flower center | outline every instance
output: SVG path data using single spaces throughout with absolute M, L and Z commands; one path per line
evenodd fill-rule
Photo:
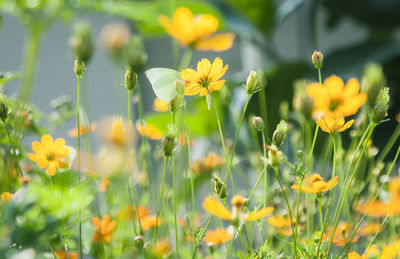
M 54 154 L 53 153 L 49 153 L 47 156 L 47 160 L 50 161 L 54 160 Z
M 336 100 L 331 100 L 329 109 L 331 110 L 329 111 L 335 111 L 342 102 L 342 100 L 338 99 Z

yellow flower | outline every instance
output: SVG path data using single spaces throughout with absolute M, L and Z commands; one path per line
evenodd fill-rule
M 323 115 L 338 118 L 349 116 L 356 114 L 361 106 L 367 101 L 367 95 L 364 93 L 359 93 L 360 86 L 357 80 L 353 78 L 348 81 L 345 86 L 343 81 L 340 77 L 333 75 L 326 79 L 323 84 L 315 83 L 308 86 L 307 91 L 308 95 L 314 99 L 314 104 L 313 115 L 318 116 Z
M 335 231 L 333 238 L 333 243 L 337 246 L 342 246 L 346 244 L 349 240 L 349 238 L 352 233 L 352 225 L 346 222 L 340 222 Z M 329 239 L 332 231 L 332 227 L 330 226 L 329 226 L 326 233 L 323 238 L 325 240 Z M 360 236 L 354 235 L 350 242 L 357 242 Z
M 393 243 L 393 244 L 385 246 L 382 250 L 381 254 L 380 259 L 390 259 L 397 258 L 399 257 L 395 257 L 400 253 L 400 241 L 397 241 Z
M 156 220 L 156 215 L 150 215 L 151 210 L 141 205 L 139 205 L 138 208 L 139 213 L 137 213 L 137 211 L 135 207 L 131 208 L 129 205 L 123 212 L 122 216 L 127 220 L 131 220 L 132 218 L 132 211 L 137 222 L 139 223 L 139 221 L 138 217 L 139 215 L 141 225 L 143 230 L 148 230 L 158 225 L 158 226 L 162 223 L 162 219 L 158 218 L 158 220 Z M 122 215 L 118 214 L 117 216 L 118 218 Z
M 260 219 L 266 216 L 271 213 L 275 209 L 272 207 L 266 207 L 256 211 L 248 214 L 243 214 L 242 210 L 245 200 L 242 196 L 236 195 L 232 198 L 231 202 L 233 206 L 232 209 L 232 213 L 228 211 L 224 205 L 215 199 L 211 197 L 207 197 L 202 204 L 204 209 L 213 215 L 217 216 L 225 220 L 231 220 L 238 219 L 248 221 L 252 221 Z
M 13 198 L 13 194 L 12 194 L 9 192 L 3 192 L 1 195 L 1 200 L 4 202 L 8 202 Z
M 153 103 L 152 107 L 154 111 L 162 112 L 169 111 L 169 102 L 167 101 L 165 101 L 159 98 L 155 98 L 153 102 Z
M 342 132 L 351 127 L 355 120 L 351 120 L 345 123 L 345 121 L 342 116 L 342 118 L 338 119 L 339 118 L 329 117 L 321 117 L 321 118 L 316 121 L 316 122 L 320 128 L 324 131 L 328 133 L 333 134 L 336 132 Z
M 222 228 L 218 228 L 214 231 L 212 230 L 208 230 L 204 239 L 204 241 L 212 245 L 214 245 L 216 246 L 227 242 L 231 237 L 231 235 L 226 229 Z
M 169 254 L 171 251 L 172 246 L 168 240 L 161 240 L 160 242 L 159 240 L 153 249 L 152 252 L 155 256 L 160 257 L 164 257 L 164 256 Z
M 380 223 L 367 223 L 365 224 L 364 224 L 358 229 L 357 234 L 361 235 L 359 236 L 364 236 L 376 234 L 379 230 L 381 225 Z
M 325 182 L 323 178 L 318 174 L 314 174 L 312 175 L 308 175 L 304 178 L 304 182 L 301 188 L 301 192 L 304 193 L 319 193 L 327 191 L 334 187 L 338 184 L 338 176 L 335 176 L 334 180 L 332 185 L 332 180 Z M 291 188 L 296 190 L 300 190 L 298 185 L 292 185 Z
M 378 253 L 377 248 L 374 246 L 370 246 L 367 250 L 364 255 L 359 255 L 357 252 L 353 251 L 348 254 L 348 259 L 367 259 L 372 255 L 377 255 Z
M 28 156 L 31 160 L 37 163 L 40 168 L 46 168 L 46 173 L 51 176 L 56 175 L 56 168 L 65 168 L 69 165 L 65 162 L 60 160 L 65 157 L 69 154 L 69 149 L 65 145 L 65 140 L 61 138 L 56 139 L 53 143 L 53 139 L 50 135 L 46 134 L 41 137 L 41 143 L 35 140 L 32 144 L 32 150 L 36 153 L 29 153 Z
M 136 128 L 140 135 L 142 136 L 146 136 L 151 139 L 156 140 L 160 139 L 163 137 L 163 133 L 158 129 L 152 125 L 147 123 L 148 124 L 142 124 L 139 122 L 136 123 Z
M 208 95 L 208 94 L 220 89 L 224 84 L 226 80 L 219 80 L 226 72 L 228 68 L 228 65 L 223 66 L 223 62 L 221 58 L 218 57 L 214 59 L 212 65 L 209 60 L 205 58 L 198 62 L 197 67 L 197 71 L 189 68 L 181 71 L 181 76 L 186 82 L 184 88 L 184 95 L 193 95 L 200 94 L 200 96 Z
M 216 32 L 219 26 L 218 19 L 209 14 L 193 16 L 192 12 L 187 7 L 180 7 L 173 14 L 172 20 L 165 15 L 161 15 L 158 20 L 163 26 L 168 34 L 174 38 L 183 46 L 192 46 L 198 50 L 205 51 L 223 51 L 231 48 L 235 35 L 232 33 L 227 33 L 211 35 Z
M 93 236 L 93 242 L 97 243 L 95 242 L 103 241 L 106 243 L 110 243 L 112 238 L 114 228 L 116 227 L 117 223 L 115 220 L 110 221 L 110 216 L 108 215 L 104 215 L 106 216 L 103 216 L 102 220 L 98 217 L 97 216 L 92 218 L 92 222 L 94 226 L 95 230 L 95 232 Z
M 87 126 L 85 125 L 81 125 L 80 128 L 79 132 L 80 136 L 81 136 L 85 134 L 93 132 L 96 128 L 96 123 L 90 123 L 92 124 Z M 77 137 L 78 135 L 78 130 L 79 129 L 75 128 L 68 131 L 68 136 L 71 137 Z
M 127 140 L 126 133 L 126 132 L 122 118 L 123 117 L 117 116 L 113 118 L 111 134 L 111 139 L 113 143 L 119 146 L 121 146 L 125 144 Z
M 280 215 L 276 217 L 274 216 L 272 216 L 268 218 L 268 223 L 273 226 L 279 228 L 286 227 L 290 227 L 291 225 L 291 223 L 290 218 L 286 217 L 282 215 Z
M 214 152 L 210 152 L 207 157 L 198 159 L 193 163 L 192 164 L 192 168 L 194 172 L 198 175 L 200 175 L 204 173 L 210 173 L 216 169 L 216 168 L 224 163 L 224 161 L 221 157 L 217 156 Z

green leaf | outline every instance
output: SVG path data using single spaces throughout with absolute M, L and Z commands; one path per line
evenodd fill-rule
M 177 79 L 178 81 L 181 77 L 179 72 L 175 70 L 167 68 L 151 68 L 145 72 L 146 76 L 150 82 L 152 86 L 154 92 L 157 97 L 165 101 L 171 101 L 177 94 L 175 86 Z

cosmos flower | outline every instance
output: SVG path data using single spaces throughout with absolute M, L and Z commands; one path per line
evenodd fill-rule
M 345 123 L 344 117 L 340 118 L 330 117 L 325 116 L 320 118 L 316 121 L 316 122 L 319 127 L 324 131 L 328 133 L 333 134 L 336 132 L 342 132 L 346 130 L 351 127 L 354 122 L 354 120 L 350 120 Z
M 9 192 L 3 192 L 1 195 L 1 200 L 4 202 L 8 202 L 12 199 L 14 195 Z
M 304 193 L 319 193 L 327 191 L 334 187 L 338 184 L 338 176 L 335 176 L 334 180 L 332 185 L 332 180 L 325 182 L 323 178 L 318 174 L 314 174 L 312 175 L 308 175 L 304 178 L 304 182 L 301 188 L 301 192 Z M 292 185 L 291 188 L 296 190 L 300 190 L 298 185 Z
M 92 123 L 89 125 L 81 125 L 79 130 L 80 136 L 93 132 L 96 128 L 96 123 Z M 71 137 L 77 137 L 78 135 L 78 130 L 79 129 L 75 128 L 68 131 L 68 136 Z
M 114 220 L 110 221 L 110 216 L 108 215 L 104 215 L 106 216 L 103 216 L 102 220 L 98 217 L 97 216 L 92 218 L 92 222 L 94 226 L 95 232 L 93 236 L 93 242 L 97 243 L 95 242 L 103 241 L 108 244 L 109 243 L 110 243 L 112 239 L 113 231 L 117 224 L 118 223 Z
M 136 123 L 136 128 L 140 135 L 142 136 L 146 136 L 150 139 L 155 140 L 161 139 L 163 137 L 163 133 L 158 129 L 152 125 L 147 123 L 145 124 L 143 124 L 139 122 Z
M 216 245 L 215 246 L 226 243 L 231 237 L 231 233 L 229 233 L 229 231 L 223 228 L 218 228 L 215 230 L 208 230 L 204 239 L 204 241 L 212 245 Z
M 207 157 L 197 159 L 196 161 L 192 163 L 192 170 L 198 175 L 200 175 L 204 173 L 210 173 L 215 170 L 218 166 L 222 165 L 224 162 L 223 158 L 217 156 L 214 152 L 210 152 Z
M 333 236 L 333 243 L 337 246 L 343 246 L 349 241 L 353 243 L 358 241 L 359 237 L 360 236 L 354 235 L 353 237 L 350 241 L 349 239 L 352 232 L 352 225 L 346 222 L 340 222 L 337 227 Z M 332 231 L 332 227 L 330 225 L 327 229 L 327 233 L 324 235 L 323 239 L 327 240 L 328 238 L 329 240 Z
M 165 101 L 159 98 L 155 98 L 153 102 L 152 108 L 154 111 L 161 112 L 169 111 L 169 102 L 167 101 Z

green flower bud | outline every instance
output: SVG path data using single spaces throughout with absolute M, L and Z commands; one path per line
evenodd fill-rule
M 302 79 L 300 80 L 296 80 L 294 83 L 294 95 L 292 104 L 294 109 L 295 110 L 299 113 L 303 115 L 305 119 L 310 119 L 312 115 L 313 108 L 314 102 L 312 98 L 307 94 L 306 89 L 309 84 L 310 83 L 306 80 Z
M 323 54 L 321 52 L 315 51 L 314 51 L 311 58 L 312 60 L 312 62 L 317 69 L 321 69 L 323 65 Z
M 125 56 L 127 64 L 133 71 L 140 72 L 142 71 L 148 59 L 148 57 L 143 44 L 142 39 L 138 36 L 134 35 L 131 39 L 125 50 Z
M 84 63 L 88 63 L 90 60 L 92 56 L 93 52 L 93 45 L 90 25 L 86 22 L 80 21 L 81 22 L 76 22 L 73 27 L 73 33 L 69 41 L 70 45 L 72 48 L 74 53 L 74 57 L 84 62 Z
M 165 157 L 169 157 L 172 156 L 172 153 L 176 145 L 176 138 L 174 134 L 169 134 L 165 136 L 164 137 L 162 142 L 162 146 L 163 152 Z
M 227 196 L 227 192 L 226 188 L 218 175 L 212 175 L 212 179 L 214 182 L 214 192 L 218 195 L 219 199 L 225 199 Z
M 177 95 L 170 101 L 169 105 L 170 109 L 170 111 L 174 113 L 178 112 L 179 108 L 180 109 L 184 102 L 184 98 L 183 95 Z
M 301 159 L 304 157 L 304 151 L 300 149 L 300 150 L 297 151 L 297 156 L 300 160 Z
M 4 122 L 5 122 L 8 116 L 10 111 L 9 112 L 9 108 L 4 96 L 5 95 L 0 94 L 0 119 Z
M 389 87 L 385 87 L 380 90 L 380 91 L 376 99 L 376 102 L 374 107 L 371 113 L 371 119 L 374 123 L 379 124 L 387 115 L 387 110 L 388 112 L 390 98 L 389 93 Z
M 139 250 L 140 252 L 143 249 L 144 245 L 144 237 L 140 235 L 139 235 L 134 238 L 134 242 L 135 248 Z
M 386 78 L 383 72 L 382 66 L 378 64 L 374 63 L 370 63 L 365 66 L 363 76 L 361 80 L 361 91 L 367 94 L 368 98 L 368 103 L 370 107 L 374 107 L 376 100 L 380 90 L 386 83 Z
M 175 84 L 176 91 L 178 95 L 184 95 L 184 88 L 185 84 L 184 81 L 178 80 L 177 80 Z
M 77 77 L 78 75 L 78 77 L 82 76 L 85 70 L 85 64 L 82 60 L 76 59 L 74 61 L 74 71 Z
M 288 123 L 283 120 L 281 120 L 273 134 L 272 140 L 273 144 L 279 147 L 283 144 L 286 138 L 286 134 L 288 129 Z
M 258 89 L 258 82 L 257 73 L 255 71 L 251 71 L 247 79 L 245 89 L 247 94 L 251 94 L 255 93 Z
M 255 116 L 254 118 L 253 116 L 252 123 L 254 127 L 257 131 L 261 131 L 264 130 L 265 127 L 263 119 L 261 117 Z
M 133 71 L 129 68 L 126 69 L 125 78 L 125 87 L 128 91 L 132 91 L 136 89 L 138 81 L 138 77 L 137 73 Z

